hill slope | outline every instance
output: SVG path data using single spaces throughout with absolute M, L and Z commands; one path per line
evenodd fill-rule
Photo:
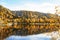
M 11 12 L 17 14 L 15 15 L 23 18 L 25 19 L 23 20 L 30 23 L 31 22 L 37 23 L 44 22 L 48 22 L 46 23 L 51 22 L 60 22 L 60 18 L 59 20 L 60 16 L 56 15 L 56 14 L 44 13 L 37 12 L 27 11 L 13 11 Z

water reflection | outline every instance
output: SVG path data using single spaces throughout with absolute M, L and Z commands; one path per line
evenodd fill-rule
M 50 40 L 50 37 L 43 34 L 38 34 L 40 35 L 36 35 L 24 36 L 16 36 L 14 35 L 7 38 L 5 39 L 8 40 Z
M 8 38 L 6 38 L 6 40 L 52 40 L 52 37 L 54 37 L 55 40 L 57 40 L 60 39 L 60 37 L 58 33 L 58 31 L 52 32 L 50 33 L 37 34 L 37 35 L 28 35 L 28 36 L 16 36 L 16 35 L 9 36 Z M 56 38 L 57 36 L 58 38 Z M 59 36 L 59 37 L 58 36 Z
M 0 32 L 0 39 L 4 39 L 12 35 L 23 36 L 31 35 L 44 33 L 55 31 L 59 29 L 59 26 L 53 25 L 37 25 L 33 24 L 29 25 L 24 24 L 20 24 L 18 25 L 11 26 L 7 27 L 4 27 Z

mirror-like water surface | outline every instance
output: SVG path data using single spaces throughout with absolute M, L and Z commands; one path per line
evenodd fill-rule
M 46 33 L 34 35 L 22 36 L 13 35 L 6 38 L 5 40 L 50 40 L 55 39 L 56 40 L 60 40 L 59 32 L 58 31 L 54 31 L 56 32 Z
M 42 33 L 42 36 L 40 33 L 39 35 L 35 35 L 27 36 L 16 36 L 14 35 L 7 38 L 5 39 L 8 40 L 50 40 L 50 37 L 49 36 L 45 36 L 44 34 L 44 37 Z
M 0 37 L 1 39 L 4 39 L 9 37 L 9 39 L 12 38 L 11 40 L 15 40 L 16 39 L 16 40 L 20 40 L 20 38 L 23 38 L 21 39 L 22 40 L 22 39 L 26 39 L 27 40 L 28 37 L 28 40 L 30 40 L 32 38 L 32 39 L 40 39 L 41 38 L 41 39 L 44 39 L 45 38 L 46 39 L 46 37 L 44 37 L 42 38 L 42 36 L 44 36 L 43 34 L 42 36 L 41 35 L 36 37 L 37 34 L 41 34 L 41 33 L 48 33 L 49 32 L 55 31 L 58 30 L 59 28 L 58 26 L 56 27 L 56 25 L 55 24 L 51 26 L 51 25 L 42 24 L 44 25 L 30 24 L 30 25 L 23 24 L 23 25 L 22 24 L 16 25 L 16 26 L 7 27 L 7 28 L 5 27 L 0 32 L 1 37 Z M 17 36 L 12 36 L 12 35 L 17 35 Z M 28 35 L 31 35 L 31 36 L 28 36 Z M 35 35 L 35 36 L 32 36 L 32 35 Z M 21 37 L 21 36 L 24 36 L 24 37 Z M 10 35 L 11 37 L 9 37 Z M 47 39 L 49 39 L 48 37 Z M 20 36 L 18 37 L 18 36 Z M 41 36 L 41 37 L 40 37 Z

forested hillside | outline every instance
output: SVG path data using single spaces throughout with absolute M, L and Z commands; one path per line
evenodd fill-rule
M 47 22 L 45 23 L 52 22 L 60 22 L 60 18 L 59 20 L 60 16 L 56 15 L 56 14 L 44 13 L 37 12 L 29 11 L 11 11 L 17 15 L 15 16 L 17 16 L 24 19 L 25 22 L 29 23 L 34 22 L 32 23 L 36 23 Z M 22 21 L 21 20 L 21 22 L 22 22 Z

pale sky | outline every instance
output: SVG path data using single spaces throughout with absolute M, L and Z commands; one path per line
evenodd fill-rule
M 11 10 L 22 10 L 35 11 L 47 13 L 49 12 L 50 13 L 54 13 L 55 11 L 55 6 L 60 5 L 60 0 L 0 0 L 0 5 L 4 6 L 10 9 Z

